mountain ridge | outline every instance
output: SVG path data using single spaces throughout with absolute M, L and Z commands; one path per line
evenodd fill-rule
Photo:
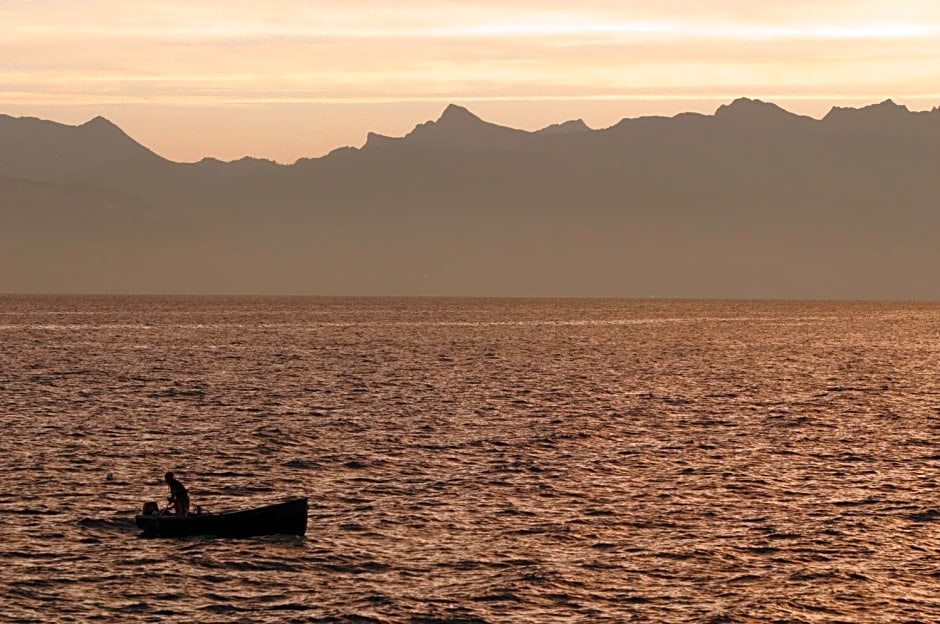
M 285 165 L 250 157 L 228 162 L 207 158 L 195 163 L 176 163 L 157 156 L 103 117 L 78 126 L 0 116 L 0 262 L 0 291 L 389 295 L 528 296 L 622 296 L 940 299 L 940 249 L 932 234 L 940 229 L 940 178 L 933 173 L 940 156 L 940 109 L 914 113 L 891 102 L 819 120 L 791 113 L 771 103 L 740 97 L 709 115 L 697 113 L 627 119 L 607 128 L 592 129 L 578 119 L 530 132 L 492 124 L 457 105 L 399 138 L 370 134 L 364 145 Z
M 599 132 L 650 120 L 675 120 L 685 118 L 712 119 L 737 122 L 752 126 L 782 121 L 823 123 L 848 120 L 882 121 L 889 118 L 910 120 L 919 117 L 934 117 L 940 125 L 940 105 L 924 111 L 912 111 L 905 105 L 896 103 L 891 98 L 857 108 L 834 106 L 820 119 L 791 112 L 774 103 L 747 97 L 739 97 L 726 104 L 719 105 L 713 114 L 684 112 L 669 116 L 626 117 L 606 128 L 591 128 L 581 119 L 558 122 L 534 131 L 523 130 L 486 121 L 463 106 L 453 103 L 447 105 L 437 119 L 419 123 L 403 136 L 388 136 L 374 131 L 368 132 L 362 147 L 340 146 L 320 157 L 304 156 L 289 164 L 276 163 L 282 166 L 290 166 L 298 162 L 327 158 L 331 153 L 350 149 L 359 150 L 367 148 L 410 141 L 427 145 L 464 142 L 476 146 L 486 145 L 486 139 L 500 141 L 508 137 L 519 138 L 559 133 Z M 0 113 L 0 142 L 8 142 L 11 125 L 40 124 L 47 132 L 80 132 L 86 137 L 108 137 L 116 146 L 123 141 L 126 151 L 136 150 L 176 164 L 195 164 L 199 162 L 232 163 L 246 160 L 275 163 L 272 159 L 248 155 L 228 161 L 207 156 L 194 163 L 167 160 L 131 137 L 115 123 L 100 115 L 78 125 L 70 125 L 30 116 L 17 117 Z M 481 138 L 467 136 L 481 131 L 491 133 Z

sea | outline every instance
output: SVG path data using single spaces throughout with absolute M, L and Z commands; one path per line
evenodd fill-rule
M 347 622 L 351 623 L 750 622 L 938 622 L 940 610 L 940 303 L 564 299 L 43 296 L 0 296 L 0 622 Z M 310 498 L 305 537 L 146 539 L 132 521 L 146 501 L 166 502 L 168 469 L 189 488 L 194 504 L 213 511 L 253 507 L 296 495 Z

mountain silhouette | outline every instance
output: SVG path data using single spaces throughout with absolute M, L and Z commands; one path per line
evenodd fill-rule
M 581 119 L 577 119 L 557 124 L 553 124 L 538 131 L 537 134 L 569 134 L 581 132 L 588 132 L 592 129 Z
M 35 119 L 0 116 L 0 260 L 9 270 L 0 273 L 0 292 L 144 292 L 404 295 L 615 296 L 940 299 L 940 248 L 933 239 L 940 223 L 940 178 L 933 172 L 940 156 L 940 109 L 916 113 L 891 101 L 856 109 L 833 108 L 822 120 L 796 115 L 772 103 L 741 97 L 709 114 L 626 119 L 607 128 L 591 129 L 579 119 L 528 132 L 491 123 L 455 104 L 400 138 L 369 134 L 365 144 L 284 165 L 256 158 L 178 164 L 156 155 L 102 117 L 76 127 Z
M 715 117 L 720 120 L 753 128 L 766 130 L 770 129 L 777 130 L 813 122 L 812 118 L 794 114 L 774 104 L 747 98 L 738 98 L 730 104 L 721 106 L 716 110 Z
M 38 178 L 74 178 L 79 180 L 100 170 L 111 169 L 131 162 L 141 166 L 155 166 L 164 160 L 126 135 L 120 128 L 102 117 L 97 117 L 79 126 L 72 126 L 31 118 L 15 118 L 0 114 L 0 143 L 4 148 L 0 153 L 0 172 Z
M 866 123 L 879 122 L 884 123 L 911 117 L 911 111 L 905 106 L 896 104 L 893 100 L 889 99 L 880 103 L 867 106 L 857 109 L 853 108 L 833 107 L 823 120 L 830 122 L 838 120 L 845 120 L 862 121 Z
M 481 147 L 496 149 L 512 144 L 530 133 L 485 122 L 465 108 L 451 103 L 447 106 L 438 120 L 426 122 L 418 125 L 409 133 L 401 139 L 396 139 L 372 134 L 365 147 L 398 143 L 410 146 L 433 147 L 477 148 Z

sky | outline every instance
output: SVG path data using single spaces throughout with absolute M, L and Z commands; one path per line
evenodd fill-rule
M 190 162 L 208 156 L 228 160 L 250 155 L 288 163 L 345 146 L 362 146 L 369 131 L 400 137 L 425 120 L 436 119 L 449 103 L 461 104 L 490 122 L 532 130 L 579 117 L 595 129 L 609 126 L 624 118 L 694 111 L 708 113 L 738 97 L 760 98 L 795 112 L 821 117 L 833 106 L 863 106 L 890 98 L 917 111 L 940 105 L 940 2 L 933 0 L 591 0 L 556 2 L 532 0 L 247 0 L 134 2 L 126 0 L 0 0 L 0 113 L 79 124 L 101 114 L 143 144 L 171 160 Z

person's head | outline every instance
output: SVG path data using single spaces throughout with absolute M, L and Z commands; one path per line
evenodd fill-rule
M 167 483 L 171 483 L 174 479 L 174 474 L 171 472 L 166 472 L 165 475 L 165 480 Z

